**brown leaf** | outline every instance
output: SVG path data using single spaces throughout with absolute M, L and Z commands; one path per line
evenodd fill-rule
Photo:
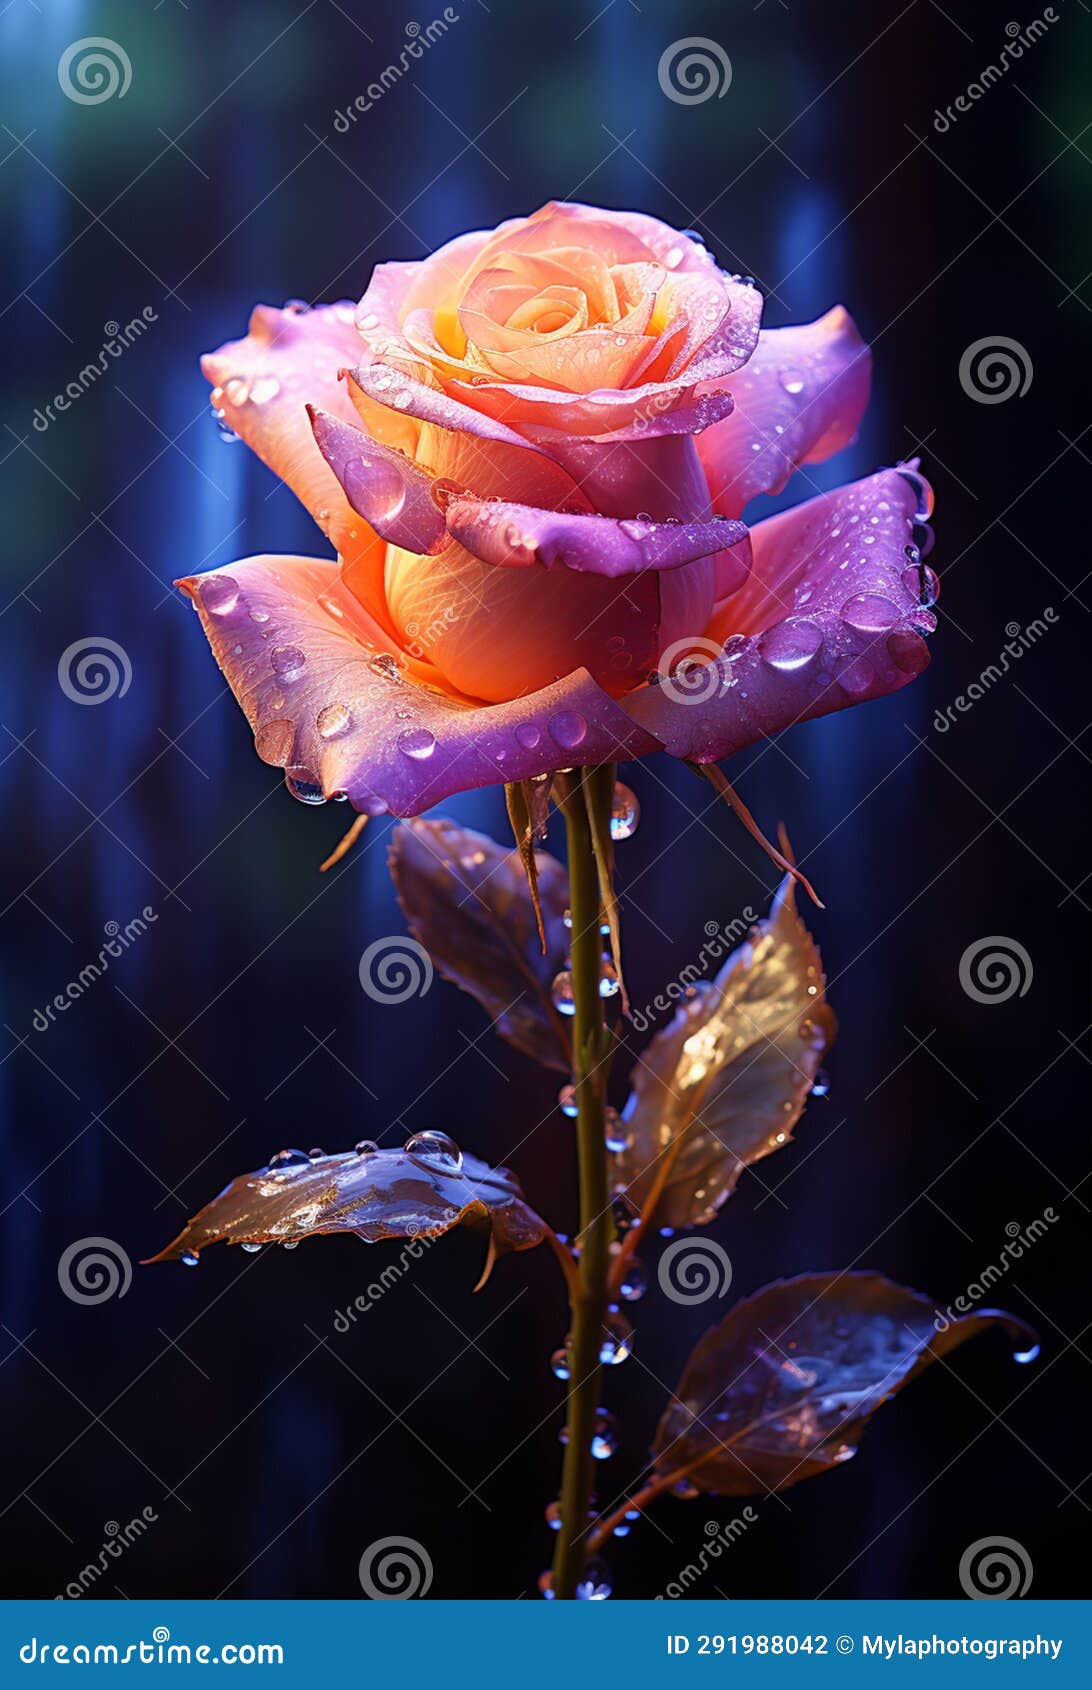
M 504 851 L 488 837 L 446 820 L 417 819 L 399 824 L 392 836 L 389 863 L 397 894 L 414 936 L 428 951 L 444 976 L 480 1001 L 503 1038 L 545 1066 L 570 1072 L 571 1060 L 568 1035 L 550 996 L 554 977 L 566 964 L 569 936 L 563 919 L 567 901 L 567 876 L 560 862 L 543 851 L 535 856 L 546 943 L 545 955 L 540 945 L 534 908 L 517 851 Z
M 544 918 L 539 890 L 535 844 L 545 839 L 548 826 L 550 799 L 554 776 L 549 773 L 537 780 L 505 783 L 506 807 L 534 911 L 542 955 L 547 952 Z
M 744 1168 L 781 1148 L 791 1138 L 823 1057 L 833 1041 L 837 1022 L 824 997 L 824 979 L 818 949 L 796 911 L 793 881 L 786 877 L 775 895 L 769 916 L 729 958 L 713 982 L 704 984 L 653 1039 L 632 1071 L 632 1094 L 625 1111 L 633 1142 L 615 1159 L 619 1179 L 626 1182 L 629 1198 L 641 1209 L 660 1185 L 653 1224 L 674 1227 L 707 1224 L 734 1188 Z
M 515 1176 L 505 1168 L 495 1169 L 471 1155 L 448 1154 L 443 1136 L 416 1135 L 404 1149 L 369 1149 L 311 1158 L 301 1151 L 285 1152 L 271 1164 L 236 1178 L 192 1218 L 174 1241 L 150 1260 L 156 1262 L 197 1255 L 206 1246 L 217 1242 L 292 1243 L 317 1234 L 351 1232 L 371 1242 L 392 1238 L 438 1236 L 458 1225 L 489 1226 L 491 1255 L 532 1248 L 541 1242 L 549 1229 L 525 1202 Z
M 658 1473 L 686 1470 L 687 1481 L 707 1492 L 731 1496 L 788 1487 L 850 1459 L 873 1412 L 929 1365 L 981 1331 L 997 1324 L 1007 1333 L 1018 1359 L 1033 1360 L 1039 1346 L 1034 1330 L 1017 1317 L 990 1308 L 950 1320 L 927 1297 L 874 1273 L 830 1273 L 803 1276 L 770 1284 L 739 1304 L 698 1342 L 658 1429 L 653 1452 Z

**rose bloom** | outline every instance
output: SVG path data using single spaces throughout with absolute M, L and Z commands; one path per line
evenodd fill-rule
M 304 801 L 343 796 L 363 812 L 416 815 L 452 792 L 661 751 L 710 762 L 793 723 L 897 690 L 925 667 L 936 582 L 926 564 L 932 494 L 913 463 L 882 471 L 748 527 L 741 520 L 749 501 L 852 442 L 868 398 L 871 357 L 841 306 L 811 324 L 761 330 L 762 297 L 750 281 L 724 274 L 699 242 L 646 215 L 553 203 L 530 216 L 457 238 L 423 261 L 380 264 L 359 304 L 257 306 L 246 335 L 202 360 L 220 416 L 301 498 L 338 557 L 256 556 L 184 581 L 215 653 L 254 730 L 257 751 Z

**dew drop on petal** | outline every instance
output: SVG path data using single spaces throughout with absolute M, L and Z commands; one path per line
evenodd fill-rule
M 778 383 L 786 393 L 793 396 L 799 395 L 804 389 L 805 383 L 803 378 L 796 370 L 785 369 L 778 372 Z
M 235 609 L 239 598 L 239 589 L 237 583 L 228 575 L 212 575 L 200 584 L 200 593 L 202 605 L 210 612 L 219 615 L 226 615 Z
M 758 648 L 762 660 L 770 667 L 780 672 L 791 673 L 803 669 L 813 662 L 823 646 L 823 633 L 815 623 L 808 620 L 785 620 L 766 630 L 759 639 Z
M 548 724 L 550 733 L 559 745 L 567 749 L 574 749 L 582 743 L 587 733 L 587 724 L 584 718 L 579 712 L 564 709 L 551 717 Z
M 900 612 L 898 607 L 888 599 L 876 594 L 862 593 L 853 596 L 842 605 L 840 614 L 847 626 L 859 632 L 874 633 L 881 632 L 890 627 L 899 619 Z
M 275 767 L 286 767 L 291 754 L 295 736 L 294 723 L 287 719 L 271 720 L 259 726 L 255 734 L 255 749 L 261 760 Z
M 295 680 L 302 671 L 306 662 L 305 655 L 297 646 L 283 645 L 272 648 L 270 655 L 271 667 L 285 681 Z
M 332 739 L 343 733 L 351 724 L 351 712 L 344 703 L 335 702 L 325 706 L 319 713 L 316 722 L 317 731 L 323 739 Z
M 412 1160 L 430 1171 L 447 1176 L 461 1175 L 463 1171 L 463 1157 L 459 1146 L 451 1137 L 439 1131 L 427 1130 L 412 1136 L 404 1147 L 404 1153 Z
M 435 736 L 426 727 L 406 728 L 397 737 L 398 749 L 405 755 L 415 760 L 425 760 L 434 753 L 437 743 Z
M 285 774 L 285 782 L 287 789 L 293 798 L 302 803 L 310 805 L 320 805 L 327 802 L 319 775 L 309 768 L 301 766 L 287 767 Z

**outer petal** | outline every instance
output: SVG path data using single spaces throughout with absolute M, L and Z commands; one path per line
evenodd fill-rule
M 746 552 L 747 529 L 744 524 L 716 517 L 704 522 L 660 522 L 548 511 L 524 505 L 457 497 L 447 506 L 447 531 L 472 554 L 484 562 L 501 565 L 558 567 L 616 578 L 649 570 L 671 570 L 732 547 L 736 561 L 734 591 L 745 581 L 749 559 Z
M 316 442 L 352 506 L 385 541 L 423 555 L 438 551 L 447 543 L 442 511 L 433 496 L 434 478 L 397 450 L 380 444 L 355 424 L 346 424 L 330 414 L 308 407 Z
M 733 379 L 734 413 L 704 433 L 696 446 L 708 478 L 715 510 L 738 517 L 749 499 L 760 493 L 780 491 L 798 465 L 821 461 L 852 442 L 869 399 L 871 356 L 846 310 L 839 305 L 812 324 L 762 331 L 754 355 Z
M 584 672 L 578 671 L 530 696 L 497 706 L 471 707 L 410 681 L 384 646 L 382 634 L 341 582 L 335 562 L 297 557 L 256 556 L 179 584 L 193 599 L 214 652 L 254 730 L 256 749 L 265 761 L 285 769 L 291 791 L 306 802 L 343 794 L 361 811 L 414 816 L 454 792 L 544 774 L 557 768 L 645 755 L 659 747 L 653 735 L 636 725 Z
M 931 508 L 921 477 L 910 467 L 885 470 L 755 525 L 751 532 L 754 560 L 748 583 L 717 615 L 698 651 L 728 637 L 727 650 L 681 685 L 670 681 L 640 688 L 624 700 L 626 711 L 677 756 L 712 762 L 794 723 L 898 690 L 926 666 L 929 656 L 923 635 L 936 625 L 928 605 L 936 595 L 912 539 Z

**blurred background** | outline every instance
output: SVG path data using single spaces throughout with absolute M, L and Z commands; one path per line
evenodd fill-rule
M 545 1251 L 506 1261 L 476 1298 L 481 1242 L 459 1234 L 432 1251 L 345 1333 L 334 1323 L 384 1266 L 349 1237 L 256 1255 L 211 1250 L 198 1270 L 137 1267 L 229 1178 L 286 1144 L 345 1146 L 435 1126 L 493 1161 L 537 1124 L 514 1160 L 529 1197 L 563 1230 L 574 1221 L 572 1126 L 552 1108 L 556 1082 L 495 1039 L 476 1005 L 445 984 L 396 1009 L 365 998 L 356 971 L 369 939 L 402 930 L 385 863 L 390 821 L 376 821 L 337 872 L 317 874 L 347 817 L 297 805 L 262 762 L 174 578 L 254 552 L 325 549 L 294 497 L 212 421 L 197 354 L 241 333 L 253 302 L 358 297 L 376 261 L 419 256 L 454 235 L 563 197 L 641 209 L 700 232 L 723 266 L 757 277 L 771 324 L 809 319 L 842 299 L 876 349 L 875 397 L 859 443 L 766 509 L 919 451 L 936 489 L 942 620 L 927 675 L 899 696 L 801 727 L 736 759 L 729 773 L 768 831 L 782 818 L 828 907 L 811 913 L 841 1025 L 828 1096 L 810 1103 L 792 1146 L 745 1177 L 713 1229 L 734 1263 L 733 1296 L 805 1269 L 870 1266 L 950 1302 L 1048 1207 L 1057 1220 L 993 1293 L 1043 1333 L 1039 1363 L 1015 1369 L 1000 1337 L 979 1340 L 882 1410 L 847 1468 L 755 1505 L 755 1521 L 692 1590 L 707 1596 L 958 1596 L 962 1550 L 999 1533 L 1025 1546 L 1039 1596 L 1074 1594 L 1089 1514 L 1087 1275 L 1089 564 L 1072 512 L 1089 459 L 1089 11 L 1076 0 L 1004 14 L 960 0 L 731 6 L 651 0 L 457 1 L 447 28 L 352 124 L 337 121 L 432 14 L 347 0 L 10 1 L 1 14 L 4 339 L 10 353 L 0 450 L 9 536 L 2 563 L 2 1227 L 5 1594 L 54 1596 L 95 1563 L 88 1596 L 359 1596 L 358 1558 L 375 1538 L 409 1535 L 428 1547 L 437 1597 L 530 1595 L 552 1549 L 541 1513 L 557 1487 L 561 1393 L 546 1360 L 565 1333 L 564 1298 Z M 632 999 L 642 1004 L 699 951 L 706 921 L 764 907 L 777 875 L 725 812 L 703 816 L 686 769 L 663 758 L 627 772 L 645 813 L 619 858 Z M 691 1346 L 715 1314 L 649 1298 L 639 1306 L 636 1354 L 605 1382 L 621 1445 L 600 1476 L 604 1502 L 624 1495 Z M 655 1596 L 742 1504 L 668 1499 L 610 1554 L 619 1595 Z M 687 105 L 665 96 L 656 71 L 664 50 L 686 35 L 718 42 L 733 67 L 724 95 Z M 57 1266 L 72 1243 L 101 1236 L 134 1262 L 127 1292 L 87 1306 L 63 1294 Z M 131 681 L 92 708 L 58 684 L 63 653 L 90 637 L 121 647 Z M 991 934 L 1022 948 L 1022 990 L 978 1002 L 960 987 L 960 957 Z M 989 404 L 959 377 L 964 351 L 982 338 L 1017 342 L 1024 390 Z M 89 36 L 121 48 L 114 96 L 82 104 L 63 90 L 65 50 Z M 34 1015 L 146 907 L 155 914 L 102 979 L 42 1032 Z M 1048 631 L 944 731 L 934 719 L 1049 608 Z M 125 324 L 132 343 L 63 411 L 48 406 Z M 453 799 L 442 812 L 504 838 L 501 792 Z M 139 1516 L 147 1528 L 117 1557 L 100 1553 Z M 1038 19 L 1004 74 L 977 80 Z

